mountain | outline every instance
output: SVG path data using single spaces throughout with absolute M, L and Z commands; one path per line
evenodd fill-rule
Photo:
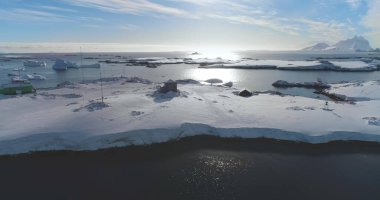
M 302 49 L 304 51 L 373 51 L 373 49 L 369 43 L 370 42 L 363 37 L 361 36 L 356 36 L 350 39 L 340 41 L 334 45 L 330 46 L 325 43 L 319 43 L 313 46 Z
M 327 45 L 329 44 L 323 43 L 316 43 L 318 44 L 302 49 L 304 51 L 321 51 L 331 46 Z
M 368 41 L 363 37 L 359 36 L 355 36 L 354 38 L 341 41 L 334 45 L 336 48 L 336 50 L 342 50 L 347 51 L 345 50 L 352 51 L 371 51 L 373 50 Z

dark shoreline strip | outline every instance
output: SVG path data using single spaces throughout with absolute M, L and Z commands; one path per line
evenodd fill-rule
M 227 150 L 240 151 L 271 152 L 271 153 L 288 154 L 317 155 L 351 154 L 355 153 L 374 154 L 380 154 L 380 143 L 364 141 L 334 141 L 326 143 L 321 143 L 315 144 L 303 142 L 282 140 L 263 138 L 254 138 L 250 139 L 244 138 L 224 138 L 215 136 L 201 135 L 199 136 L 195 136 L 187 137 L 162 143 L 158 143 L 146 145 L 135 145 L 124 147 L 116 147 L 91 151 L 76 151 L 68 150 L 46 151 L 42 151 L 18 154 L 14 155 L 0 155 L 0 162 L 4 160 L 11 159 L 43 157 L 68 156 L 94 156 L 98 154 L 102 155 L 111 154 L 126 153 L 131 155 L 145 153 L 149 154 L 151 153 L 162 152 L 175 155 L 175 154 L 203 149 Z

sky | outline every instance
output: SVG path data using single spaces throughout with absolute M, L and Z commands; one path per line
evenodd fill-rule
M 36 1 L 28 0 L 0 0 L 0 52 L 77 52 L 80 47 L 87 51 L 171 51 L 213 49 L 240 50 L 296 50 L 320 42 L 331 44 L 357 35 L 361 35 L 368 39 L 373 47 L 380 47 L 380 0 L 205 0 L 40 0 Z

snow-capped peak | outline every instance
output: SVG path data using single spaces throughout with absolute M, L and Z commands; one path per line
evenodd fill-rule
M 308 47 L 307 47 L 301 50 L 306 51 L 320 51 L 325 49 L 329 47 L 329 45 L 325 43 L 318 43 L 312 46 Z
M 351 39 L 343 40 L 334 45 L 337 49 L 338 50 L 342 50 L 347 51 L 345 50 L 352 51 L 369 51 L 373 50 L 368 41 L 364 37 L 360 36 L 355 36 L 355 37 Z
M 372 51 L 373 49 L 370 45 L 368 40 L 361 36 L 356 36 L 350 39 L 340 41 L 334 45 L 330 46 L 325 43 L 319 43 L 313 46 L 302 49 L 305 51 Z

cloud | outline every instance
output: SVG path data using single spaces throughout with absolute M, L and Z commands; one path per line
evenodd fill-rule
M 379 21 L 380 17 L 380 11 L 379 13 L 380 7 L 380 1 L 376 0 L 372 0 L 368 2 L 368 8 L 369 8 L 366 14 L 362 19 L 362 25 L 363 25 L 370 30 L 366 33 L 364 35 L 370 39 L 374 46 L 380 47 L 380 25 Z
M 230 23 L 237 24 L 243 24 L 255 26 L 269 29 L 280 32 L 285 33 L 292 35 L 298 35 L 298 28 L 296 25 L 289 23 L 284 23 L 284 18 L 277 17 L 277 11 L 272 8 L 265 9 L 264 7 L 268 7 L 270 1 L 246 0 L 179 0 L 171 0 L 176 2 L 192 4 L 198 6 L 196 10 L 198 18 L 209 18 L 223 20 Z
M 232 11 L 236 13 L 243 14 L 258 14 L 273 13 L 273 11 L 267 11 L 263 9 L 262 8 L 263 5 L 267 5 L 269 1 L 270 0 L 264 1 L 253 0 L 249 1 L 243 0 L 233 0 L 235 1 L 227 0 L 172 0 L 172 1 L 176 2 L 193 4 L 197 6 L 209 9 L 216 11 L 217 10 L 225 12 L 228 11 Z
M 77 11 L 72 9 L 59 7 L 55 6 L 40 5 L 40 6 L 37 7 L 39 8 L 53 11 L 70 12 L 77 12 Z
M 282 17 L 274 7 L 272 3 L 269 1 L 264 4 L 260 1 L 252 0 L 254 1 L 247 1 L 241 0 L 237 1 L 225 0 L 174 0 L 172 1 L 190 3 L 199 6 L 208 8 L 207 13 L 199 16 L 223 20 L 232 23 L 250 25 L 276 31 L 276 32 L 283 33 L 294 36 L 302 35 L 303 37 L 316 41 L 327 41 L 334 42 L 346 38 L 348 32 L 355 31 L 352 24 L 339 22 L 332 20 L 327 20 L 302 18 L 288 17 L 290 15 L 284 15 L 287 17 Z M 353 6 L 359 6 L 362 0 L 340 0 L 346 2 Z M 319 0 L 315 3 L 321 3 L 325 1 Z
M 148 14 L 152 13 L 159 14 L 179 16 L 185 16 L 188 14 L 186 11 L 176 8 L 167 6 L 149 1 L 150 0 L 63 0 L 74 5 L 79 6 L 95 8 L 112 12 L 120 13 L 137 14 Z
M 315 41 L 334 42 L 344 39 L 348 37 L 347 33 L 350 33 L 355 31 L 355 29 L 351 26 L 344 23 L 335 21 L 333 20 L 325 22 L 308 19 L 299 19 L 298 21 L 306 26 L 307 37 L 309 37 L 313 40 Z
M 215 14 L 211 14 L 206 16 L 213 18 L 219 19 L 226 20 L 233 23 L 244 24 L 253 25 L 257 26 L 274 30 L 280 32 L 286 33 L 292 35 L 298 35 L 299 27 L 295 25 L 287 23 L 282 23 L 287 19 L 275 18 L 255 17 L 242 15 L 228 16 L 219 15 Z
M 100 22 L 104 22 L 106 21 L 102 18 L 98 17 L 85 17 L 81 16 L 83 17 L 78 17 L 79 20 L 87 21 Z
M 64 22 L 77 23 L 81 23 L 81 21 L 86 22 L 101 23 L 106 21 L 102 18 L 98 17 L 92 17 L 73 15 L 72 16 L 68 15 L 58 14 L 56 13 L 39 10 L 26 9 L 22 8 L 15 8 L 13 9 L 8 10 L 2 9 L 0 9 L 0 20 L 18 21 L 27 22 L 33 21 L 44 22 Z M 45 7 L 39 7 L 40 9 Z
M 120 29 L 129 31 L 131 30 L 135 30 L 139 27 L 133 24 L 124 24 L 126 25 L 119 26 Z
M 356 9 L 361 5 L 362 1 L 363 0 L 345 0 L 347 4 L 348 3 L 353 9 Z
M 230 8 L 241 9 L 248 9 L 252 8 L 248 6 L 241 3 L 236 2 L 238 1 L 220 0 L 172 0 L 176 2 L 181 2 L 193 4 L 201 6 L 218 5 L 226 5 L 232 7 Z
M 103 26 L 95 24 L 84 24 L 84 26 L 90 28 L 94 28 L 98 29 L 105 28 Z
M 55 21 L 53 22 L 71 21 L 71 20 L 63 16 L 54 13 L 42 11 L 26 9 L 19 8 L 15 8 L 15 9 L 8 10 L 0 9 L 0 20 L 9 20 L 30 21 Z
M 80 48 L 84 52 L 146 52 L 148 48 L 151 52 L 168 51 L 174 49 L 180 49 L 182 48 L 174 45 L 170 45 L 160 44 L 161 45 L 153 44 L 139 44 L 109 43 L 72 43 L 68 42 L 62 43 L 18 43 L 0 42 L 0 51 L 8 53 L 21 53 L 54 52 L 78 52 Z

